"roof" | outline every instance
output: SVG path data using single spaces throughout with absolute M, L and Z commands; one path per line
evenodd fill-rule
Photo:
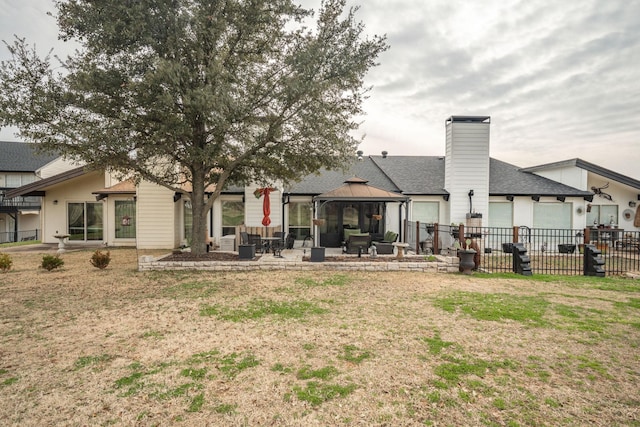
M 593 192 L 581 190 L 575 188 L 535 174 L 513 165 L 491 158 L 490 165 L 489 194 L 496 195 L 531 196 L 529 195 L 552 196 L 583 197 L 593 196 Z
M 444 157 L 440 156 L 371 156 L 372 160 L 390 180 L 394 183 L 397 188 L 401 189 L 403 194 L 412 195 L 445 195 L 449 193 L 444 189 L 445 173 L 445 164 Z
M 12 142 L 0 141 L 0 171 L 5 172 L 34 172 L 61 156 L 59 154 L 41 153 L 37 152 L 37 144 L 20 142 Z
M 41 195 L 44 190 L 55 185 L 59 184 L 71 179 L 79 177 L 91 172 L 91 171 L 82 166 L 44 179 L 39 180 L 15 189 L 7 190 L 5 197 L 8 198 L 12 198 L 20 196 Z
M 338 200 L 361 201 L 386 201 L 390 200 L 399 201 L 405 201 L 409 197 L 396 192 L 392 192 L 373 186 L 367 184 L 367 180 L 355 177 L 349 179 L 341 186 L 335 189 L 317 196 L 314 198 L 321 200 Z
M 556 162 L 525 168 L 521 169 L 526 172 L 535 172 L 545 170 L 561 168 L 573 166 L 577 167 L 615 181 L 617 182 L 640 190 L 640 181 L 629 177 L 578 158 Z
M 360 160 L 354 159 L 345 170 L 331 170 L 322 169 L 318 173 L 309 175 L 303 178 L 300 182 L 294 183 L 288 187 L 285 191 L 292 194 L 305 195 L 318 195 L 335 188 L 339 187 L 352 177 L 358 177 L 366 179 L 370 185 L 387 191 L 396 192 L 400 192 L 400 189 L 394 183 L 373 161 L 370 157 L 365 157 Z
M 410 195 L 430 195 L 441 196 L 449 194 L 444 188 L 445 172 L 445 162 L 443 156 L 369 156 L 360 161 L 354 160 L 347 171 L 323 171 L 318 175 L 309 175 L 286 191 L 292 194 L 307 195 L 317 195 L 338 187 L 351 177 L 359 177 L 368 180 L 369 184 L 388 191 Z M 592 196 L 593 193 L 574 188 L 524 170 L 519 167 L 491 158 L 490 165 L 489 195 L 496 195 L 533 196 L 531 195 L 550 196 L 583 197 Z
M 109 195 L 124 194 L 136 194 L 136 183 L 132 180 L 126 180 L 109 187 L 104 188 L 100 190 L 91 193 L 101 196 L 103 198 Z

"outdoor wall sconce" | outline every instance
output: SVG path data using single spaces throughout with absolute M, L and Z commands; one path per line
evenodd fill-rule
M 177 192 L 175 192 L 173 198 L 174 203 L 181 199 L 182 195 L 181 193 Z
M 507 195 L 506 198 L 507 200 L 512 202 L 514 200 L 514 196 L 512 195 Z
M 561 202 L 565 202 L 566 199 L 565 196 L 557 196 L 556 199 Z
M 629 204 L 628 202 L 629 207 L 636 207 L 636 202 L 634 201 L 629 201 Z
M 443 195 L 444 202 L 445 201 L 449 201 L 450 195 L 448 194 L 447 194 Z
M 540 196 L 539 195 L 535 195 L 531 197 L 532 199 L 533 200 L 537 202 L 539 202 L 540 198 Z
M 58 200 L 56 199 L 57 200 L 53 200 L 53 204 L 56 205 L 58 204 Z

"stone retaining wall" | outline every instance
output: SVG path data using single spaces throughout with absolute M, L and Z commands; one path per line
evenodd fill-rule
M 369 262 L 365 261 L 357 262 L 315 262 L 286 260 L 280 261 L 272 259 L 268 262 L 258 261 L 235 261 L 231 262 L 217 261 L 160 261 L 150 256 L 141 256 L 138 265 L 138 271 L 169 270 L 199 270 L 224 271 L 284 270 L 296 270 L 303 271 L 326 270 L 349 271 L 409 271 L 439 273 L 458 273 L 458 259 L 454 257 L 437 256 L 438 260 L 434 262 Z

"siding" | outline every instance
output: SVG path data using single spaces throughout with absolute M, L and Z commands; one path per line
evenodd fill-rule
M 169 249 L 175 247 L 176 237 L 176 221 L 175 216 L 176 208 L 173 202 L 173 192 L 165 188 L 145 181 L 141 181 L 138 188 L 137 209 L 137 231 L 138 247 L 141 249 Z
M 489 169 L 489 123 L 465 123 L 455 122 L 447 124 L 446 164 L 445 175 L 445 189 L 450 192 L 450 213 L 449 222 L 458 223 L 465 221 L 470 208 L 468 192 L 474 190 L 472 211 L 488 215 Z

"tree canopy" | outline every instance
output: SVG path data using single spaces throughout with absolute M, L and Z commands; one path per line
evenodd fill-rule
M 363 79 L 387 45 L 383 36 L 366 37 L 363 24 L 355 20 L 356 9 L 346 9 L 345 0 L 325 0 L 316 15 L 288 0 L 71 0 L 57 2 L 57 20 L 62 40 L 79 42 L 80 48 L 67 58 L 41 57 L 21 37 L 5 43 L 13 58 L 0 64 L 0 124 L 17 126 L 22 137 L 95 168 L 103 168 L 144 179 L 191 196 L 193 212 L 193 251 L 204 252 L 205 215 L 226 185 L 294 180 L 324 167 L 337 169 L 353 154 L 359 141 L 353 136 L 367 91 Z

